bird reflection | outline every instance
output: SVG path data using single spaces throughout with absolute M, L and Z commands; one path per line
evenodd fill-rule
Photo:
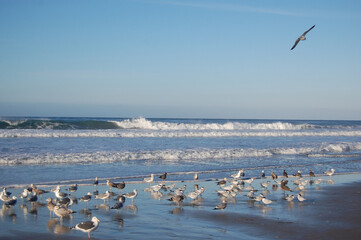
M 152 199 L 161 200 L 161 199 L 163 196 L 163 194 L 161 192 L 157 191 L 150 191 L 151 197 Z
M 59 224 L 57 224 L 54 229 L 54 234 L 58 235 L 61 234 L 65 234 L 71 232 L 71 229 L 69 227 Z
M 123 229 L 124 221 L 122 214 L 116 214 L 113 216 L 113 220 L 117 222 L 119 222 L 119 225 L 121 229 L 122 227 Z
M 86 215 L 89 219 L 92 215 L 92 210 L 88 208 L 83 208 L 85 209 L 81 209 L 80 212 L 81 214 Z
M 16 218 L 17 216 L 14 209 L 9 206 L 5 204 L 3 204 L 2 208 L 0 213 L 1 219 L 8 218 L 10 218 L 15 225 L 16 222 Z
M 184 211 L 183 207 L 177 207 L 170 211 L 171 214 L 175 215 L 182 214 Z
M 100 210 L 102 210 L 107 212 L 111 209 L 110 208 L 109 204 L 106 204 L 102 203 L 104 204 L 95 205 L 95 209 Z
M 133 205 L 129 205 L 125 206 L 124 210 L 125 209 L 133 212 L 133 214 L 137 214 L 138 213 L 138 209 L 137 205 L 131 204 Z
M 51 218 L 53 219 L 49 219 L 48 222 L 47 228 L 49 232 L 53 232 L 53 230 L 56 224 L 59 222 L 58 219 Z
M 263 215 L 266 215 L 271 209 L 272 211 L 272 208 L 267 206 L 263 206 L 262 204 L 261 209 L 261 211 Z
M 200 197 L 197 198 L 190 203 L 191 205 L 195 207 L 196 206 L 201 206 L 204 201 L 204 198 Z
M 290 202 L 288 202 L 287 207 L 288 210 L 293 210 L 294 208 L 294 202 L 292 201 Z

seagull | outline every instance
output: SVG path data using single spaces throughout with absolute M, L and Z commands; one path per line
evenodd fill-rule
M 58 204 L 62 205 L 67 207 L 72 205 L 73 204 L 73 200 L 71 198 L 67 197 L 64 198 L 58 201 Z
M 31 192 L 27 189 L 23 189 L 25 190 L 19 195 L 20 198 L 25 199 L 26 199 Z
M 127 193 L 122 196 L 132 199 L 132 202 L 134 198 L 137 197 L 138 193 L 136 189 L 134 189 L 133 192 Z
M 154 185 L 150 187 L 151 190 L 157 192 L 158 192 L 163 188 L 164 184 L 160 183 L 161 184 Z
M 194 180 L 198 180 L 198 173 L 195 173 L 193 178 Z
M 76 213 L 72 210 L 67 208 L 68 207 L 62 206 L 58 206 L 58 205 L 54 207 L 54 211 L 55 215 L 56 215 L 62 219 L 64 217 L 70 215 L 68 214 Z
M 255 178 L 251 178 L 243 181 L 247 183 L 249 184 L 253 184 L 251 183 L 253 182 Z
M 95 199 L 100 199 L 104 200 L 105 203 L 105 200 L 109 198 L 110 196 L 110 192 L 108 190 L 104 193 L 100 194 L 96 196 L 95 195 Z
M 79 185 L 75 184 L 71 186 L 70 186 L 68 190 L 71 192 L 73 192 L 77 191 L 78 187 L 78 186 Z
M 290 49 L 293 50 L 301 40 L 306 40 L 306 37 L 305 37 L 307 33 L 315 27 L 315 25 L 313 25 L 313 26 L 301 35 L 295 42 L 292 48 Z
M 294 200 L 293 199 L 295 198 L 295 196 L 291 194 L 292 195 L 288 195 L 288 194 L 283 198 L 286 200 L 290 202 Z
M 10 200 L 5 203 L 5 205 L 10 206 L 14 206 L 17 202 L 17 197 L 15 196 L 13 196 Z
M 32 202 L 36 202 L 38 199 L 36 192 L 34 192 L 33 195 L 27 198 L 27 201 Z
M 262 188 L 266 188 L 270 185 L 270 181 L 266 181 L 268 182 L 261 182 L 260 184 Z
M 11 193 L 6 191 L 6 188 L 3 188 L 2 194 L 9 197 L 11 194 Z
M 113 188 L 116 188 L 116 184 L 112 182 L 111 183 L 109 179 L 106 180 L 107 183 L 106 183 L 110 190 L 113 186 Z
M 171 201 L 177 203 L 177 205 L 180 205 L 186 197 L 183 195 L 175 195 L 173 196 L 169 199 L 166 200 Z
M 33 192 L 36 192 L 37 195 L 40 195 L 46 193 L 50 192 L 45 190 L 39 189 L 33 184 L 31 186 Z
M 119 197 L 118 202 L 114 204 L 114 206 L 110 208 L 113 209 L 121 209 L 123 207 L 123 203 L 125 200 L 125 198 L 123 197 Z
M 80 198 L 80 202 L 81 201 L 87 202 L 91 200 L 92 196 L 92 195 L 89 191 L 87 194 Z
M 311 177 L 315 177 L 315 174 L 311 171 L 313 170 L 309 170 L 309 176 Z
M 0 195 L 0 200 L 3 200 L 1 201 L 6 202 L 10 200 L 11 198 L 10 199 L 9 195 L 5 194 L 7 193 L 1 192 Z
M 286 171 L 284 169 L 283 171 L 283 177 L 288 178 L 288 175 Z
M 67 197 L 69 195 L 66 193 L 60 192 L 60 189 L 59 185 L 58 185 L 54 192 L 55 196 L 60 199 Z
M 301 202 L 305 201 L 306 199 L 300 194 L 298 194 L 297 197 L 297 199 Z
M 54 214 L 54 209 L 56 205 L 53 203 L 53 199 L 52 198 L 48 198 L 46 199 L 47 205 L 47 207 L 50 212 L 50 218 L 52 214 L 53 212 Z
M 276 202 L 274 201 L 273 201 L 269 199 L 268 199 L 264 196 L 263 195 L 262 202 L 266 205 Z
M 123 181 L 120 183 L 116 183 L 116 188 L 120 189 L 121 190 L 125 188 L 125 182 Z
M 153 172 L 149 178 L 144 178 L 144 181 L 148 183 L 149 183 L 153 182 L 154 178 L 154 175 Z
M 335 170 L 336 169 L 332 169 L 329 171 L 323 172 L 327 175 L 332 176 L 334 174 Z
M 282 180 L 280 186 L 281 184 L 281 189 L 285 191 L 292 191 L 287 185 L 288 181 L 286 180 Z
M 87 221 L 79 223 L 74 227 L 73 226 L 73 230 L 74 228 L 81 231 L 88 233 L 88 238 L 90 238 L 90 232 L 91 232 L 97 229 L 100 221 L 97 217 L 94 216 L 92 219 L 92 221 Z
M 167 175 L 166 171 L 165 173 L 158 177 L 161 178 L 163 180 L 165 180 L 167 176 Z
M 276 175 L 273 171 L 272 174 L 272 179 L 274 180 L 278 178 L 277 173 Z
M 226 183 L 226 178 L 223 179 L 217 182 L 217 185 L 222 186 L 224 186 Z
M 96 177 L 93 183 L 93 185 L 97 186 L 99 183 L 98 177 Z
M 258 202 L 262 201 L 262 200 L 264 196 L 265 195 L 261 194 L 257 196 L 252 198 L 253 199 Z
M 225 201 L 223 201 L 215 207 L 214 210 L 224 210 L 227 206 L 227 202 Z
M 300 177 L 302 177 L 302 171 L 301 170 L 297 170 L 299 171 L 295 174 L 293 174 L 293 176 Z
M 231 176 L 232 178 L 237 179 L 241 177 L 242 171 L 243 170 L 239 170 L 237 174 L 232 174 Z

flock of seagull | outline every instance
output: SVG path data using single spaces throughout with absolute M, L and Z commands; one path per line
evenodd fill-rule
M 220 198 L 220 203 L 212 209 L 217 210 L 223 210 L 227 207 L 227 203 L 239 193 L 247 191 L 246 195 L 250 200 L 268 205 L 276 202 L 266 197 L 268 191 L 265 191 L 270 185 L 280 187 L 284 193 L 283 199 L 290 202 L 297 198 L 299 202 L 307 201 L 301 193 L 306 188 L 307 184 L 319 184 L 324 180 L 320 178 L 316 179 L 316 175 L 310 170 L 308 174 L 303 176 L 301 170 L 294 174 L 295 179 L 293 183 L 298 186 L 292 190 L 288 185 L 288 174 L 284 169 L 281 177 L 272 172 L 270 177 L 266 177 L 265 172 L 261 171 L 260 179 L 265 179 L 260 182 L 261 191 L 254 188 L 252 184 L 256 177 L 249 178 L 245 178 L 245 170 L 241 169 L 237 173 L 216 182 L 220 189 L 216 191 Z M 24 201 L 34 203 L 38 201 L 38 196 L 52 192 L 54 193 L 54 198 L 46 198 L 46 205 L 50 212 L 50 217 L 55 214 L 60 220 L 76 212 L 69 208 L 75 202 L 79 200 L 88 203 L 92 198 L 107 201 L 112 197 L 115 197 L 116 203 L 109 209 L 121 209 L 127 197 L 133 201 L 138 195 L 137 188 L 130 192 L 118 195 L 111 191 L 113 188 L 121 190 L 125 189 L 125 182 L 117 183 L 106 180 L 106 185 L 110 188 L 104 193 L 99 193 L 97 189 L 92 193 L 89 192 L 80 198 L 72 197 L 70 192 L 75 192 L 79 189 L 77 184 L 73 185 L 66 189 L 69 193 L 62 192 L 59 185 L 49 191 L 40 189 L 33 184 L 29 188 L 25 188 L 19 196 Z M 150 192 L 160 199 L 164 198 L 160 190 L 169 191 L 165 198 L 169 201 L 173 202 L 178 205 L 182 205 L 184 200 L 188 198 L 195 202 L 199 198 L 206 189 L 205 187 L 200 187 L 196 183 L 193 190 L 185 193 L 187 186 L 185 185 L 176 188 L 176 182 L 166 185 L 164 180 L 168 177 L 166 172 L 158 177 L 163 181 L 152 186 L 151 183 L 157 182 L 153 173 L 148 177 L 142 180 L 150 185 L 143 190 Z M 69 229 L 75 229 L 87 233 L 90 239 L 90 233 L 98 228 L 100 220 L 94 215 L 90 221 L 85 221 L 77 224 Z M 4 202 L 3 208 L 5 207 L 10 208 L 17 204 L 17 196 L 10 197 L 11 193 L 6 191 L 4 187 L 0 195 L 0 200 Z M 323 173 L 331 177 L 336 172 L 332 169 Z M 96 187 L 99 183 L 99 179 L 95 177 L 94 184 Z M 198 181 L 198 175 L 196 172 L 193 179 Z M 299 191 L 296 196 L 291 193 Z M 263 192 L 258 195 L 255 194 L 259 191 Z M 270 181 L 271 177 L 274 182 Z

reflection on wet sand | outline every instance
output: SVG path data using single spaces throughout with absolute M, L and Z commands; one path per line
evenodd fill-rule
M 110 208 L 109 204 L 108 204 L 102 203 L 104 204 L 95 205 L 95 209 L 98 210 L 100 210 L 108 212 L 110 209 Z
M 81 209 L 79 212 L 79 213 L 84 215 L 88 217 L 86 218 L 90 218 L 92 215 L 92 210 L 88 208 L 84 208 L 85 209 Z
M 53 233 L 58 235 L 59 234 L 64 234 L 69 233 L 71 232 L 71 228 L 68 227 L 63 225 L 62 223 L 63 222 L 58 219 L 49 219 L 48 222 L 47 228 L 49 232 L 53 232 Z
M 137 205 L 131 204 L 133 205 L 126 205 L 124 208 L 125 210 L 130 211 L 134 214 L 136 215 L 138 213 L 138 209 Z
M 178 215 L 183 213 L 184 211 L 183 207 L 177 207 L 175 208 L 170 211 L 169 212 L 174 215 Z
M 123 214 L 118 213 L 114 215 L 112 219 L 112 220 L 117 222 L 119 223 L 119 227 L 122 228 L 123 228 L 124 224 L 124 219 L 122 215 Z

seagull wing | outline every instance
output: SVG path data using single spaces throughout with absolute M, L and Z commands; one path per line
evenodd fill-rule
M 85 230 L 88 230 L 94 227 L 95 226 L 93 222 L 91 221 L 84 221 L 86 222 L 82 222 L 76 225 L 77 227 Z
M 300 40 L 300 38 L 298 38 L 295 42 L 293 46 L 290 50 L 292 50 L 296 47 Z
M 311 30 L 316 26 L 314 24 L 313 26 L 302 34 L 304 36 Z

